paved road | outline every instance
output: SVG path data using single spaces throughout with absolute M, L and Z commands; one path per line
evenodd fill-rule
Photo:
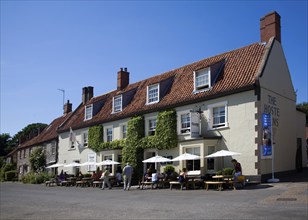
M 1 200 L 0 219 L 72 219 L 76 220 L 83 219 L 277 219 L 281 220 L 286 219 L 307 219 L 308 215 L 307 201 L 308 193 L 308 184 L 305 180 L 296 182 L 284 182 L 272 184 L 263 184 L 256 186 L 249 186 L 244 189 L 235 191 L 231 190 L 218 191 L 212 190 L 185 190 L 181 191 L 176 189 L 171 191 L 169 189 L 145 190 L 133 189 L 129 191 L 114 188 L 111 190 L 101 190 L 97 188 L 65 187 L 46 187 L 43 185 L 36 185 L 16 183 L 0 183 Z

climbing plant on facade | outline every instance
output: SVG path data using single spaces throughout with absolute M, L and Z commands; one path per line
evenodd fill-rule
M 168 110 L 160 112 L 159 112 L 158 116 L 157 121 L 155 136 L 157 136 L 157 148 L 160 149 L 170 149 L 176 147 L 178 143 L 177 126 L 177 117 L 176 112 L 173 108 L 172 110 Z
M 88 136 L 88 142 L 89 148 L 93 149 L 96 153 L 97 152 L 101 151 L 101 145 L 103 142 L 103 126 L 101 125 L 97 125 L 95 126 L 89 127 Z
M 130 164 L 134 169 L 134 181 L 137 181 L 142 174 L 142 166 L 143 150 L 139 145 L 139 141 L 143 136 L 144 138 L 144 120 L 143 116 L 137 116 L 132 118 L 128 121 L 127 132 L 126 145 L 122 150 L 122 165 L 125 165 L 125 163 L 130 163 Z

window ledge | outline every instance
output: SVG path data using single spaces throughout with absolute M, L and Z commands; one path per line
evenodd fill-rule
M 225 129 L 229 128 L 229 126 L 227 123 L 225 126 L 217 127 L 215 128 L 211 127 L 207 130 L 216 130 Z
M 112 111 L 111 114 L 116 114 L 122 112 L 122 110 L 118 110 L 120 111 Z
M 198 90 L 194 90 L 193 93 L 194 94 L 196 94 L 204 92 L 211 90 L 211 86 L 210 88 L 207 88 Z
M 149 105 L 159 103 L 159 99 L 158 101 L 152 102 L 146 102 L 146 105 Z

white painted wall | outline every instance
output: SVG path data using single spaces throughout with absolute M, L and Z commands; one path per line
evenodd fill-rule
M 262 75 L 259 79 L 261 88 L 260 111 L 260 119 L 262 113 L 269 113 L 268 108 L 272 109 L 271 113 L 274 120 L 273 126 L 274 140 L 274 162 L 275 172 L 291 170 L 295 170 L 296 140 L 297 123 L 296 112 L 296 97 L 288 68 L 280 42 L 275 41 L 270 54 L 266 65 Z M 271 159 L 261 159 L 261 163 L 260 167 L 261 174 L 272 173 Z M 261 142 L 261 136 L 259 140 Z

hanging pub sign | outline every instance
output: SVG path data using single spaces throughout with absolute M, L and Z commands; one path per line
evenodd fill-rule
M 271 158 L 272 156 L 272 118 L 270 114 L 267 114 L 263 113 L 262 116 L 262 143 L 261 154 L 262 158 Z
M 89 153 L 88 156 L 88 162 L 94 162 L 95 164 L 96 160 L 96 153 Z M 96 165 L 88 165 L 88 171 L 96 171 Z
M 200 114 L 196 112 L 192 112 L 189 114 L 191 114 L 190 116 L 191 120 L 190 124 L 191 132 L 190 130 L 191 138 L 199 138 L 200 136 Z

